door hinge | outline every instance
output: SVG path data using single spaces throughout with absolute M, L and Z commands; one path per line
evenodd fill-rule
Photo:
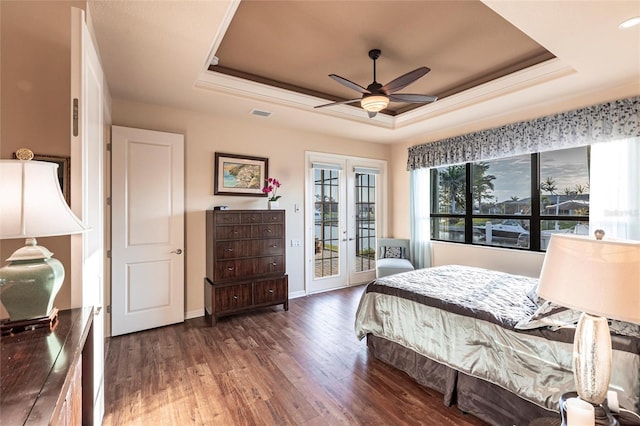
M 111 250 L 107 250 L 106 253 L 107 258 L 111 258 Z
M 112 144 L 110 143 L 109 142 L 106 146 L 106 150 L 109 151 L 113 150 L 112 149 Z
M 111 306 L 110 304 L 106 306 L 106 312 L 109 314 L 111 314 Z
M 106 200 L 106 204 L 110 206 L 111 204 L 111 197 L 107 197 Z
M 78 108 L 78 98 L 74 98 L 73 101 L 73 136 L 76 137 L 78 136 L 78 119 L 79 115 Z

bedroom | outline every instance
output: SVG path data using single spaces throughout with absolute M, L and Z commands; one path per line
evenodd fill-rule
M 599 49 L 589 59 L 568 57 L 567 61 L 578 61 L 573 65 L 592 80 L 573 90 L 562 88 L 564 95 L 550 100 L 541 94 L 536 96 L 537 102 L 525 106 L 517 99 L 521 94 L 469 108 L 467 117 L 449 117 L 426 131 L 428 138 L 421 136 L 403 142 L 390 144 L 365 142 L 353 135 L 360 127 L 345 137 L 294 128 L 293 124 L 321 126 L 323 122 L 296 115 L 291 119 L 278 109 L 271 122 L 252 116 L 225 118 L 219 113 L 198 112 L 187 107 L 170 105 L 147 93 L 142 101 L 131 100 L 116 92 L 111 92 L 113 122 L 120 125 L 184 133 L 189 141 L 186 152 L 187 212 L 186 228 L 187 244 L 185 310 L 188 316 L 202 312 L 202 278 L 204 274 L 204 211 L 215 203 L 211 177 L 212 151 L 252 154 L 271 157 L 270 172 L 284 181 L 282 206 L 292 212 L 295 203 L 304 204 L 303 172 L 303 151 L 334 152 L 354 157 L 363 156 L 386 160 L 390 166 L 387 235 L 408 236 L 408 175 L 405 171 L 407 148 L 413 145 L 473 131 L 638 94 L 637 79 L 597 83 L 610 69 L 624 74 L 624 66 L 611 66 L 617 59 L 616 50 L 591 42 L 590 49 Z M 1 156 L 8 159 L 17 148 L 27 145 L 39 153 L 68 155 L 70 151 L 66 110 L 68 63 L 68 4 L 50 1 L 50 5 L 29 10 L 29 6 L 2 5 L 3 35 L 2 139 Z M 462 255 L 486 266 L 498 269 L 513 268 L 512 272 L 536 276 L 539 272 L 543 257 L 541 253 L 509 252 L 497 259 L 491 250 L 468 246 L 451 248 L 442 243 L 434 251 L 443 264 Z M 289 273 L 292 293 L 304 291 L 304 268 L 292 266 L 305 264 L 303 250 L 288 248 Z M 562 36 L 538 27 L 536 35 L 543 44 L 570 51 L 573 47 L 559 43 Z M 303 215 L 290 215 L 287 238 L 304 240 Z M 70 258 L 69 239 L 55 237 L 49 246 L 65 264 Z M 13 37 L 4 31 L 19 31 L 10 24 L 19 25 L 24 22 L 26 27 L 36 23 L 33 30 L 49 34 L 51 42 L 41 35 Z M 224 201 L 235 207 L 262 208 L 262 202 L 238 198 Z M 58 304 L 63 308 L 71 305 L 71 289 L 66 284 L 60 293 Z M 239 107 L 244 112 L 251 108 L 271 109 L 269 104 L 248 102 Z M 522 27 L 530 12 L 509 11 Z M 16 248 L 13 241 L 1 243 L 4 259 Z M 601 13 L 588 11 L 583 18 L 589 22 Z M 541 7 L 539 13 L 562 15 L 555 9 L 545 10 Z M 210 40 L 200 41 L 201 48 L 208 51 Z M 292 121 L 291 126 L 278 124 L 275 120 Z M 34 58 L 41 62 L 35 67 L 29 63 Z M 109 46 L 99 46 L 104 56 Z M 5 43 L 16 42 L 13 49 Z M 82 8 L 85 2 L 73 2 Z M 134 61 L 132 57 L 124 57 L 124 61 Z M 133 84 L 142 84 L 141 76 Z M 220 102 L 231 110 L 230 103 Z M 225 101 L 230 95 L 220 95 Z M 627 59 L 635 66 L 632 57 Z

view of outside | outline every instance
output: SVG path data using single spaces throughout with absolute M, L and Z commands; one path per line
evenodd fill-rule
M 339 206 L 340 172 L 336 170 L 328 170 L 318 168 L 314 170 L 314 193 L 315 201 L 314 224 L 315 254 L 315 278 L 332 276 L 339 274 L 339 249 L 341 225 L 339 221 Z M 355 225 L 356 235 L 350 238 L 355 238 L 355 268 L 357 272 L 375 269 L 375 250 L 376 244 L 375 211 L 376 175 L 365 173 L 355 173 Z
M 530 247 L 530 232 L 532 219 L 540 223 L 540 247 L 545 250 L 552 232 L 587 234 L 588 229 L 589 188 L 588 146 L 533 155 L 524 155 L 495 160 L 470 163 L 471 177 L 467 178 L 466 165 L 454 165 L 432 169 L 432 239 L 465 242 L 465 222 L 471 218 L 471 242 L 479 244 L 525 248 Z M 532 212 L 531 175 L 532 160 L 539 169 L 541 180 L 537 185 L 536 194 L 540 201 L 540 212 Z M 466 212 L 467 184 L 471 185 L 472 212 Z
M 356 173 L 355 178 L 355 187 L 356 219 L 356 272 L 365 271 L 375 269 L 375 249 L 376 245 L 375 210 L 376 175 L 365 173 Z
M 315 256 L 315 277 L 317 278 L 335 275 L 339 274 L 339 232 L 340 228 L 339 217 L 339 204 L 340 172 L 336 170 L 328 170 L 316 168 L 314 172 L 314 189 L 315 205 L 314 222 Z

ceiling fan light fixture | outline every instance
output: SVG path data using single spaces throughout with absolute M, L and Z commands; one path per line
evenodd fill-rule
M 389 102 L 389 98 L 383 95 L 369 95 L 371 96 L 366 96 L 361 99 L 361 104 L 362 108 L 369 112 L 378 112 L 384 109 L 388 106 Z

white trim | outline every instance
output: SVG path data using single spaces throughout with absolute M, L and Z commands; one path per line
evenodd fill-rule
M 554 58 L 445 98 L 395 116 L 380 113 L 373 118 L 369 118 L 366 111 L 360 108 L 342 104 L 324 108 L 313 108 L 330 100 L 283 89 L 225 74 L 209 71 L 208 66 L 200 72 L 194 84 L 195 88 L 233 95 L 249 99 L 265 101 L 295 108 L 359 122 L 386 129 L 400 129 L 404 127 L 481 103 L 571 75 L 576 74 L 576 70 L 559 59 Z M 206 60 L 210 61 L 213 51 Z
M 303 290 L 301 291 L 300 291 L 289 293 L 289 300 L 302 297 L 306 297 L 307 295 L 307 293 Z

